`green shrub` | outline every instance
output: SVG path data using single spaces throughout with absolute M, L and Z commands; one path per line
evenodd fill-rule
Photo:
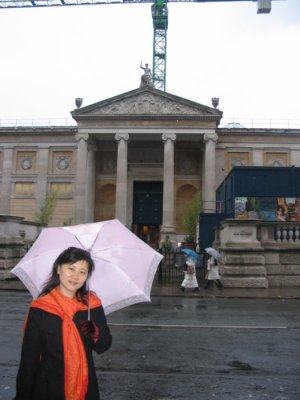
M 201 203 L 201 199 L 199 195 L 199 193 L 197 193 L 186 206 L 184 209 L 182 217 L 182 224 L 186 235 L 184 238 L 184 242 L 189 243 L 195 243 L 196 239 L 196 235 L 199 217 L 200 212 L 202 207 Z
M 55 208 L 57 200 L 57 198 L 56 194 L 47 194 L 41 207 L 40 211 L 36 215 L 36 222 L 41 225 L 46 226 L 51 222 Z

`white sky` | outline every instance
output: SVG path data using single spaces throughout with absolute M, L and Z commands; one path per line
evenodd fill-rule
M 143 4 L 132 4 L 19 9 L 0 9 L 1 62 L 0 67 L 0 119 L 16 119 L 71 118 L 69 112 L 75 108 L 74 97 L 83 97 L 83 106 L 135 89 L 139 86 L 142 71 L 139 67 L 140 62 L 152 64 L 153 30 L 151 12 L 151 3 Z M 272 1 L 272 10 L 270 14 L 256 14 L 257 3 L 251 1 L 219 3 L 169 3 L 169 25 L 167 43 L 167 92 L 210 106 L 212 97 L 219 97 L 224 118 L 240 120 L 246 118 L 261 119 L 300 119 L 300 58 L 299 54 L 300 38 L 300 0 Z

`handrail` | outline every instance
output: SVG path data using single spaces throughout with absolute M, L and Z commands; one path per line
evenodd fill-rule
M 260 129 L 258 128 L 265 129 L 300 129 L 300 119 L 276 118 L 278 119 L 256 118 L 255 119 L 249 118 L 239 118 L 236 117 L 232 118 L 222 118 L 219 128 L 226 128 L 232 130 L 237 130 L 245 128 L 248 129 Z
M 236 117 L 232 118 L 222 118 L 219 128 L 226 129 L 235 130 L 244 129 L 300 129 L 300 119 L 265 119 L 239 118 Z M 0 127 L 36 127 L 40 126 L 44 127 L 49 126 L 77 126 L 76 121 L 71 118 L 58 118 L 22 119 L 13 118 L 9 119 L 0 119 Z
M 62 127 L 77 126 L 76 121 L 73 119 L 69 118 L 69 119 L 58 118 L 56 119 L 0 119 L 0 127 L 34 127 L 47 127 L 58 126 Z

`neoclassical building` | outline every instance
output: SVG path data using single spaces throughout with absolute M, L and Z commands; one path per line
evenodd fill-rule
M 181 218 L 184 207 L 196 193 L 201 194 L 204 213 L 213 213 L 216 209 L 216 190 L 234 165 L 255 166 L 300 166 L 300 130 L 230 128 L 219 128 L 222 111 L 146 86 L 139 88 L 75 110 L 71 114 L 78 125 L 57 127 L 0 127 L 0 214 L 18 216 L 33 222 L 47 195 L 51 193 L 56 195 L 56 205 L 51 225 L 75 224 L 117 218 L 151 245 L 157 246 L 161 238 L 168 234 L 175 241 L 181 240 L 184 234 Z

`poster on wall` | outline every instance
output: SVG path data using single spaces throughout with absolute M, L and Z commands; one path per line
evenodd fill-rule
M 244 219 L 253 220 L 257 219 L 265 221 L 300 221 L 300 198 L 268 197 L 236 197 L 234 202 L 235 208 L 235 219 Z

